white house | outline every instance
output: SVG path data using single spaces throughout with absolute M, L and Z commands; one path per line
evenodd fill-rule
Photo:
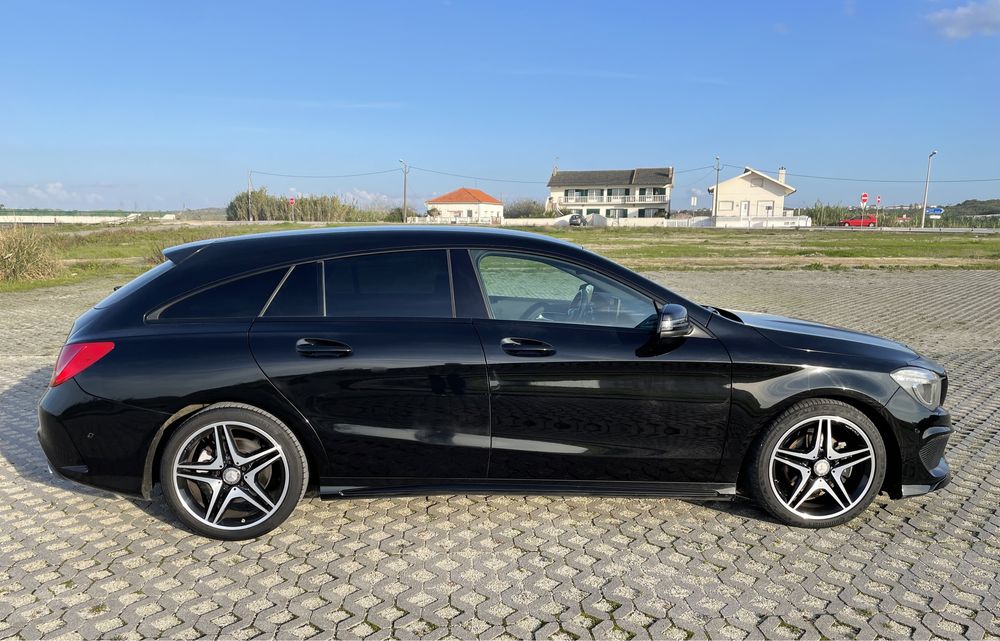
M 673 175 L 673 167 L 614 170 L 574 171 L 554 170 L 548 182 L 550 193 L 546 207 L 548 211 L 555 210 L 563 214 L 601 215 L 610 219 L 663 217 L 669 214 Z
M 427 222 L 465 224 L 503 224 L 503 202 L 478 189 L 463 187 L 425 202 L 429 215 Z
M 715 196 L 715 185 L 708 187 L 708 192 L 713 194 L 717 201 L 717 207 L 713 206 L 713 213 L 720 218 L 737 217 L 741 219 L 764 217 L 782 217 L 784 213 L 784 198 L 797 190 L 785 183 L 786 171 L 783 167 L 779 169 L 777 178 L 747 166 L 743 173 L 733 178 L 720 182 L 718 187 L 719 195 Z

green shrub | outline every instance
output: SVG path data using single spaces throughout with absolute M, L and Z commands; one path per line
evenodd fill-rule
M 6 229 L 0 229 L 0 281 L 7 282 L 43 279 L 54 275 L 58 270 L 59 264 L 54 255 L 53 249 L 47 237 L 32 227 L 14 226 Z

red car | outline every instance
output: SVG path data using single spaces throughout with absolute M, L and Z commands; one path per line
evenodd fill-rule
M 867 215 L 865 216 L 839 220 L 838 225 L 846 227 L 877 227 L 877 219 L 875 215 Z

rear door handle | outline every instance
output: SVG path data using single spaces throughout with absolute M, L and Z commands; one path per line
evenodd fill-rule
M 523 338 L 508 337 L 501 340 L 501 348 L 507 353 L 513 356 L 528 357 L 542 357 L 554 355 L 557 350 L 552 346 L 539 340 Z
M 352 355 L 352 348 L 348 345 L 334 340 L 315 338 L 301 338 L 296 343 L 296 349 L 299 354 L 309 357 L 345 357 Z

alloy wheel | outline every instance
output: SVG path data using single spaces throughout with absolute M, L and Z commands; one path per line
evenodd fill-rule
M 172 476 L 184 509 L 201 523 L 212 528 L 235 530 L 250 528 L 271 517 L 281 506 L 288 490 L 289 476 L 288 463 L 282 449 L 272 437 L 262 430 L 248 423 L 229 421 L 207 425 L 187 438 L 172 461 Z
M 875 450 L 868 436 L 853 422 L 840 416 L 818 416 L 801 421 L 790 428 L 778 439 L 778 443 L 771 453 L 768 466 L 771 489 L 784 508 L 800 518 L 810 520 L 830 519 L 846 513 L 862 502 L 871 487 L 876 468 Z

